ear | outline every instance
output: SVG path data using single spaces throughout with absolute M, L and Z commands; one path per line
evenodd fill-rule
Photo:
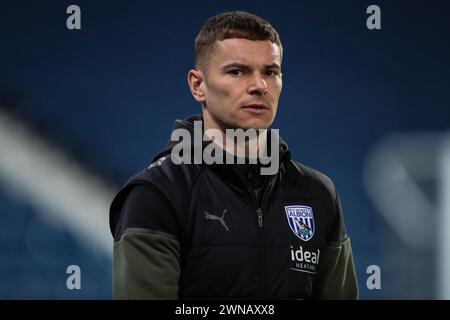
M 200 70 L 192 69 L 188 72 L 188 76 L 187 78 L 189 87 L 192 94 L 194 98 L 197 102 L 201 103 L 205 102 L 206 98 L 205 99 L 204 84 L 204 79 L 203 74 Z

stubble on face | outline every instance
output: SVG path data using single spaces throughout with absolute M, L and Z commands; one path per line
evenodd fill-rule
M 265 129 L 271 125 L 275 117 L 282 86 L 281 75 L 281 60 L 279 47 L 268 40 L 264 41 L 255 41 L 237 38 L 233 38 L 217 42 L 207 58 L 202 71 L 204 76 L 203 88 L 205 93 L 205 100 L 203 107 L 205 129 L 213 128 L 221 130 L 242 128 Z

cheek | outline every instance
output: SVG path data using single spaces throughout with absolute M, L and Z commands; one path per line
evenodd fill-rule
M 208 86 L 207 95 L 207 99 L 213 101 L 214 101 L 219 98 L 219 99 L 223 99 L 223 97 L 227 95 L 227 89 L 223 84 L 219 83 L 210 83 Z
M 277 83 L 273 83 L 273 84 L 270 91 L 271 93 L 272 98 L 276 101 L 278 100 L 281 93 L 282 86 L 281 82 Z
M 282 82 L 281 78 L 276 78 L 276 79 L 273 83 L 276 91 L 281 92 L 282 86 Z
M 246 87 L 242 84 L 239 84 L 235 82 L 231 83 L 227 82 L 222 82 L 219 84 L 215 84 L 211 86 L 210 90 L 211 100 L 221 100 L 217 103 L 224 104 L 228 104 L 233 101 L 238 100 L 241 95 L 243 90 Z

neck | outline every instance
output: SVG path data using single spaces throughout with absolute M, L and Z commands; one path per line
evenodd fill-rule
M 254 129 L 250 128 L 246 129 L 242 128 L 241 129 L 227 128 L 214 121 L 208 114 L 204 113 L 204 134 L 210 138 L 215 144 L 228 153 L 239 158 L 258 158 L 259 150 L 265 148 L 267 139 L 267 129 Z

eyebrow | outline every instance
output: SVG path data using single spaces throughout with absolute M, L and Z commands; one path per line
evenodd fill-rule
M 250 69 L 250 67 L 246 64 L 237 62 L 234 62 L 227 64 L 222 67 L 223 71 L 225 69 L 234 68 Z M 276 69 L 280 70 L 281 68 L 277 63 L 273 63 L 273 64 L 265 66 L 266 69 Z

